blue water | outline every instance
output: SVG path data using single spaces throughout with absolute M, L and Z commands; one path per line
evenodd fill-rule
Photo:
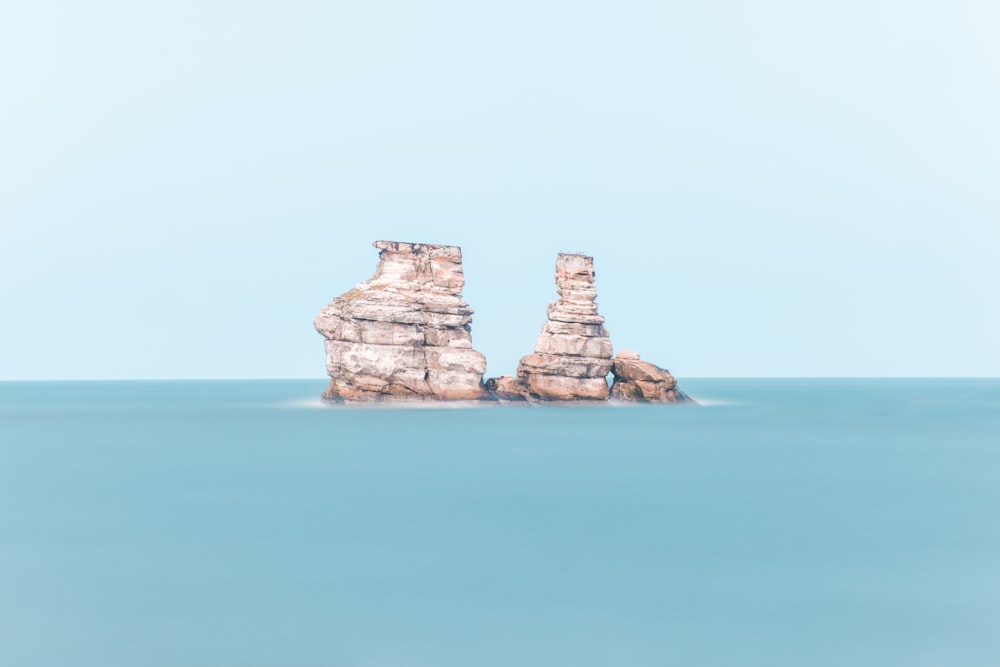
M 0 383 L 0 665 L 14 667 L 634 666 L 995 666 L 1000 664 L 1000 380 L 688 380 L 682 384 L 703 406 L 386 409 L 329 408 L 317 402 L 323 381 L 56 383 Z

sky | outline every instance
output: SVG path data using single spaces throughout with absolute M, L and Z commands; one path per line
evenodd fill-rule
M 631 348 L 679 376 L 1000 376 L 1000 3 L 984 0 L 563 1 L 308 2 L 0 0 L 0 380 L 243 378 L 324 378 L 323 345 L 311 322 L 324 304 L 372 275 L 378 259 L 371 242 L 382 239 L 462 245 L 475 346 L 488 357 L 488 376 L 511 372 L 533 346 L 554 292 L 555 253 L 580 250 L 595 257 L 599 303 L 616 349 Z

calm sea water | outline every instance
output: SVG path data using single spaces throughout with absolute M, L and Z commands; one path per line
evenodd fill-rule
M 0 383 L 0 665 L 18 667 L 606 666 L 995 666 L 1000 664 L 1000 380 L 689 380 L 681 384 L 705 405 L 694 407 L 351 409 L 320 406 L 321 381 L 56 383 Z

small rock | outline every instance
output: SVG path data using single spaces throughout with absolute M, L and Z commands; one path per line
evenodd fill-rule
M 610 393 L 613 399 L 624 401 L 656 403 L 691 402 L 689 398 L 677 389 L 677 381 L 668 371 L 648 362 L 640 361 L 638 353 L 626 349 L 614 357 L 612 371 L 614 378 Z

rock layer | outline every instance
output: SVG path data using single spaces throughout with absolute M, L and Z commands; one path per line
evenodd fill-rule
M 611 398 L 615 400 L 654 403 L 690 402 L 689 398 L 677 388 L 676 379 L 668 371 L 648 362 L 641 361 L 638 353 L 631 350 L 624 350 L 614 357 L 612 371 L 615 380 L 610 391 Z
M 492 390 L 501 398 L 513 398 L 515 392 L 525 398 L 539 400 L 572 401 L 577 400 L 607 400 L 609 393 L 606 377 L 612 366 L 612 344 L 596 303 L 595 276 L 592 257 L 576 254 L 559 254 L 556 263 L 556 281 L 559 299 L 548 307 L 548 318 L 536 342 L 535 352 L 522 358 L 513 381 L 491 383 Z
M 322 309 L 314 322 L 315 329 L 325 338 L 327 367 L 331 382 L 323 397 L 332 400 L 360 401 L 393 398 L 455 400 L 484 398 L 482 377 L 486 367 L 485 357 L 472 347 L 471 329 L 472 311 L 460 296 L 464 281 L 461 248 L 453 246 L 377 241 L 373 245 L 380 250 L 380 260 L 373 277 L 338 297 Z

